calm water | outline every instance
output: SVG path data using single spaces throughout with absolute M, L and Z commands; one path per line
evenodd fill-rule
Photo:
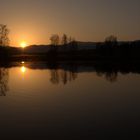
M 51 137 L 55 137 L 57 138 L 62 137 L 67 139 L 71 137 L 72 138 L 87 137 L 91 136 L 95 137 L 102 136 L 117 136 L 122 135 L 126 136 L 131 133 L 134 134 L 139 132 L 140 120 L 140 79 L 139 68 L 127 67 L 110 66 L 103 68 L 100 66 L 88 64 L 63 64 L 49 65 L 41 62 L 39 63 L 26 63 L 21 63 L 9 64 L 6 66 L 1 66 L 0 71 L 0 117 L 1 137 L 7 137 L 11 138 L 14 137 L 30 139 L 41 139 Z

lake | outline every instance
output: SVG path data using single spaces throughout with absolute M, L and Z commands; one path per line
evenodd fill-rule
M 109 64 L 111 63 L 104 64 L 80 62 L 78 63 L 53 63 L 49 64 L 44 62 L 15 62 L 4 65 L 6 64 L 1 65 L 0 70 L 0 118 L 1 136 L 2 138 L 35 139 L 52 138 L 77 139 L 81 137 L 87 138 L 92 136 L 93 138 L 98 137 L 105 137 L 118 136 L 131 134 L 133 135 L 139 133 L 140 119 L 140 66 L 135 64 L 130 65 L 118 64 Z

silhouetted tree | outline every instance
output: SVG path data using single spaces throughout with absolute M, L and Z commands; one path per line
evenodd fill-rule
M 62 39 L 62 45 L 66 46 L 68 43 L 68 38 L 66 34 L 63 34 Z
M 117 38 L 116 36 L 112 35 L 110 36 L 108 36 L 105 40 L 105 45 L 111 46 L 112 47 L 113 46 L 117 46 L 118 43 Z
M 59 45 L 60 39 L 59 35 L 55 34 L 50 37 L 51 43 L 51 45 L 55 46 Z
M 8 30 L 7 25 L 0 24 L 0 46 L 4 47 L 5 46 L 9 46 L 9 41 L 10 43 L 8 36 L 9 32 L 9 28 Z
M 57 53 L 58 46 L 57 48 L 58 44 L 59 46 L 60 38 L 58 34 L 55 34 L 50 37 L 51 44 L 51 48 L 50 52 L 55 53 Z

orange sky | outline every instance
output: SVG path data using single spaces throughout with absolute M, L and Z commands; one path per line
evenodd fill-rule
M 61 35 L 65 33 L 76 38 L 77 40 L 84 41 L 103 41 L 106 36 L 113 34 L 117 36 L 119 40 L 135 40 L 140 39 L 140 27 L 139 29 L 140 21 L 139 11 L 140 1 L 138 0 L 94 0 L 0 0 L 1 4 L 0 5 L 0 20 L 2 24 L 7 24 L 10 30 L 11 30 L 10 34 L 11 46 L 18 46 L 22 41 L 26 41 L 28 45 L 35 44 L 49 44 L 49 37 L 53 34 L 57 33 Z

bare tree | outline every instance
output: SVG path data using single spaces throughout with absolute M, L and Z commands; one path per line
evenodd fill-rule
M 116 46 L 118 42 L 117 39 L 117 37 L 113 35 L 109 36 L 105 39 L 105 44 L 111 46 Z
M 51 45 L 55 46 L 59 45 L 60 39 L 59 35 L 55 34 L 50 37 Z
M 68 36 L 65 34 L 63 34 L 62 39 L 62 45 L 64 45 L 64 46 L 68 44 Z
M 0 24 L 0 46 L 4 47 L 5 46 L 9 46 L 9 42 L 10 42 L 8 35 L 9 35 L 9 28 L 8 30 L 7 25 Z

